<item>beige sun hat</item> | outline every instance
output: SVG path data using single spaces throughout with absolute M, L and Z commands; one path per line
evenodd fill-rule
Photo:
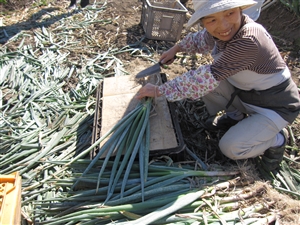
M 226 10 L 239 7 L 243 10 L 248 8 L 256 4 L 257 4 L 257 2 L 252 0 L 193 0 L 193 3 L 195 12 L 190 19 L 187 24 L 187 27 L 193 26 L 198 20 L 202 18 L 211 14 L 212 14 Z

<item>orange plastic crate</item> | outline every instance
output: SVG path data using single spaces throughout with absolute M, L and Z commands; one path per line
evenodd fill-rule
M 19 225 L 21 222 L 21 189 L 22 181 L 21 177 L 18 172 L 15 172 L 9 175 L 0 175 L 0 193 L 1 197 L 0 204 L 0 224 L 7 225 L 11 224 L 15 225 Z

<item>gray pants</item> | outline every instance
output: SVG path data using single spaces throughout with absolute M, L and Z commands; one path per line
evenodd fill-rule
M 225 156 L 234 160 L 252 158 L 263 154 L 265 150 L 272 146 L 276 143 L 276 136 L 284 126 L 280 129 L 278 127 L 271 119 L 261 114 L 250 112 L 249 113 L 240 100 L 238 96 L 236 96 L 231 106 L 226 111 L 230 112 L 237 109 L 244 113 L 249 114 L 249 116 L 238 123 L 227 131 L 221 139 L 219 143 L 220 149 Z M 231 97 L 231 95 L 234 91 L 234 88 L 228 81 L 224 80 L 220 84 L 214 91 L 203 97 L 203 100 L 210 115 L 214 115 L 220 111 L 225 110 L 227 104 Z

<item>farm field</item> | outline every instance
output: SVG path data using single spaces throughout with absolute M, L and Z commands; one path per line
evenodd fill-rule
M 122 165 L 123 156 L 117 163 L 115 156 L 106 161 L 102 158 L 92 160 L 90 156 L 95 147 L 99 145 L 99 141 L 92 145 L 95 109 L 97 104 L 97 88 L 105 77 L 120 76 L 134 76 L 140 71 L 150 66 L 159 59 L 161 53 L 173 46 L 175 42 L 147 39 L 141 23 L 142 15 L 142 0 L 118 0 L 94 1 L 82 10 L 77 2 L 78 9 L 68 9 L 69 1 L 36 1 L 26 0 L 21 2 L 14 0 L 0 6 L 0 175 L 12 174 L 17 171 L 22 178 L 22 202 L 21 206 L 22 224 L 212 224 L 273 224 L 277 223 L 293 225 L 300 224 L 300 155 L 299 151 L 300 139 L 300 118 L 288 127 L 290 136 L 281 168 L 276 174 L 264 174 L 252 161 L 234 162 L 222 155 L 218 148 L 218 142 L 223 132 L 208 132 L 202 125 L 208 115 L 202 102 L 189 100 L 176 102 L 176 111 L 186 149 L 179 155 L 148 156 L 142 157 L 149 166 L 141 170 L 140 160 L 134 160 L 131 168 L 125 173 L 131 157 Z M 278 1 L 263 11 L 258 21 L 269 31 L 291 71 L 295 82 L 300 88 L 300 19 Z M 173 64 L 161 71 L 170 79 L 202 64 L 210 62 L 211 57 L 179 55 Z M 184 3 L 189 15 L 193 13 L 192 1 Z M 197 27 L 187 30 L 184 23 L 181 37 L 191 31 L 195 31 Z M 113 171 L 120 171 L 119 179 L 112 180 Z M 123 182 L 127 175 L 127 182 Z

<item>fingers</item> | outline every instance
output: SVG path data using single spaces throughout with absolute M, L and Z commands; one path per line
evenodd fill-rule
M 174 45 L 173 47 L 166 51 L 162 53 L 160 60 L 161 63 L 164 64 L 168 65 L 174 62 L 175 57 L 176 55 L 180 50 L 179 46 L 178 45 Z
M 168 65 L 172 64 L 174 61 L 174 57 L 170 59 L 164 64 Z
M 169 65 L 173 63 L 174 59 L 174 57 L 169 58 L 171 57 L 169 56 L 166 57 L 159 61 L 161 62 L 161 63 L 165 65 Z
M 160 61 L 162 64 L 166 64 L 167 65 L 171 64 L 174 60 L 174 56 L 173 52 L 169 50 L 169 51 L 164 52 L 161 56 Z
M 144 97 L 139 93 L 141 92 L 137 92 L 135 96 L 136 99 L 142 99 Z
M 144 87 L 143 87 L 136 93 L 135 98 L 140 99 L 145 98 L 143 97 L 147 97 L 147 96 L 144 89 L 146 88 Z
M 157 97 L 155 92 L 156 90 L 156 85 L 155 85 L 148 83 L 144 86 L 136 93 L 135 98 L 140 99 L 144 98 L 145 97 Z

